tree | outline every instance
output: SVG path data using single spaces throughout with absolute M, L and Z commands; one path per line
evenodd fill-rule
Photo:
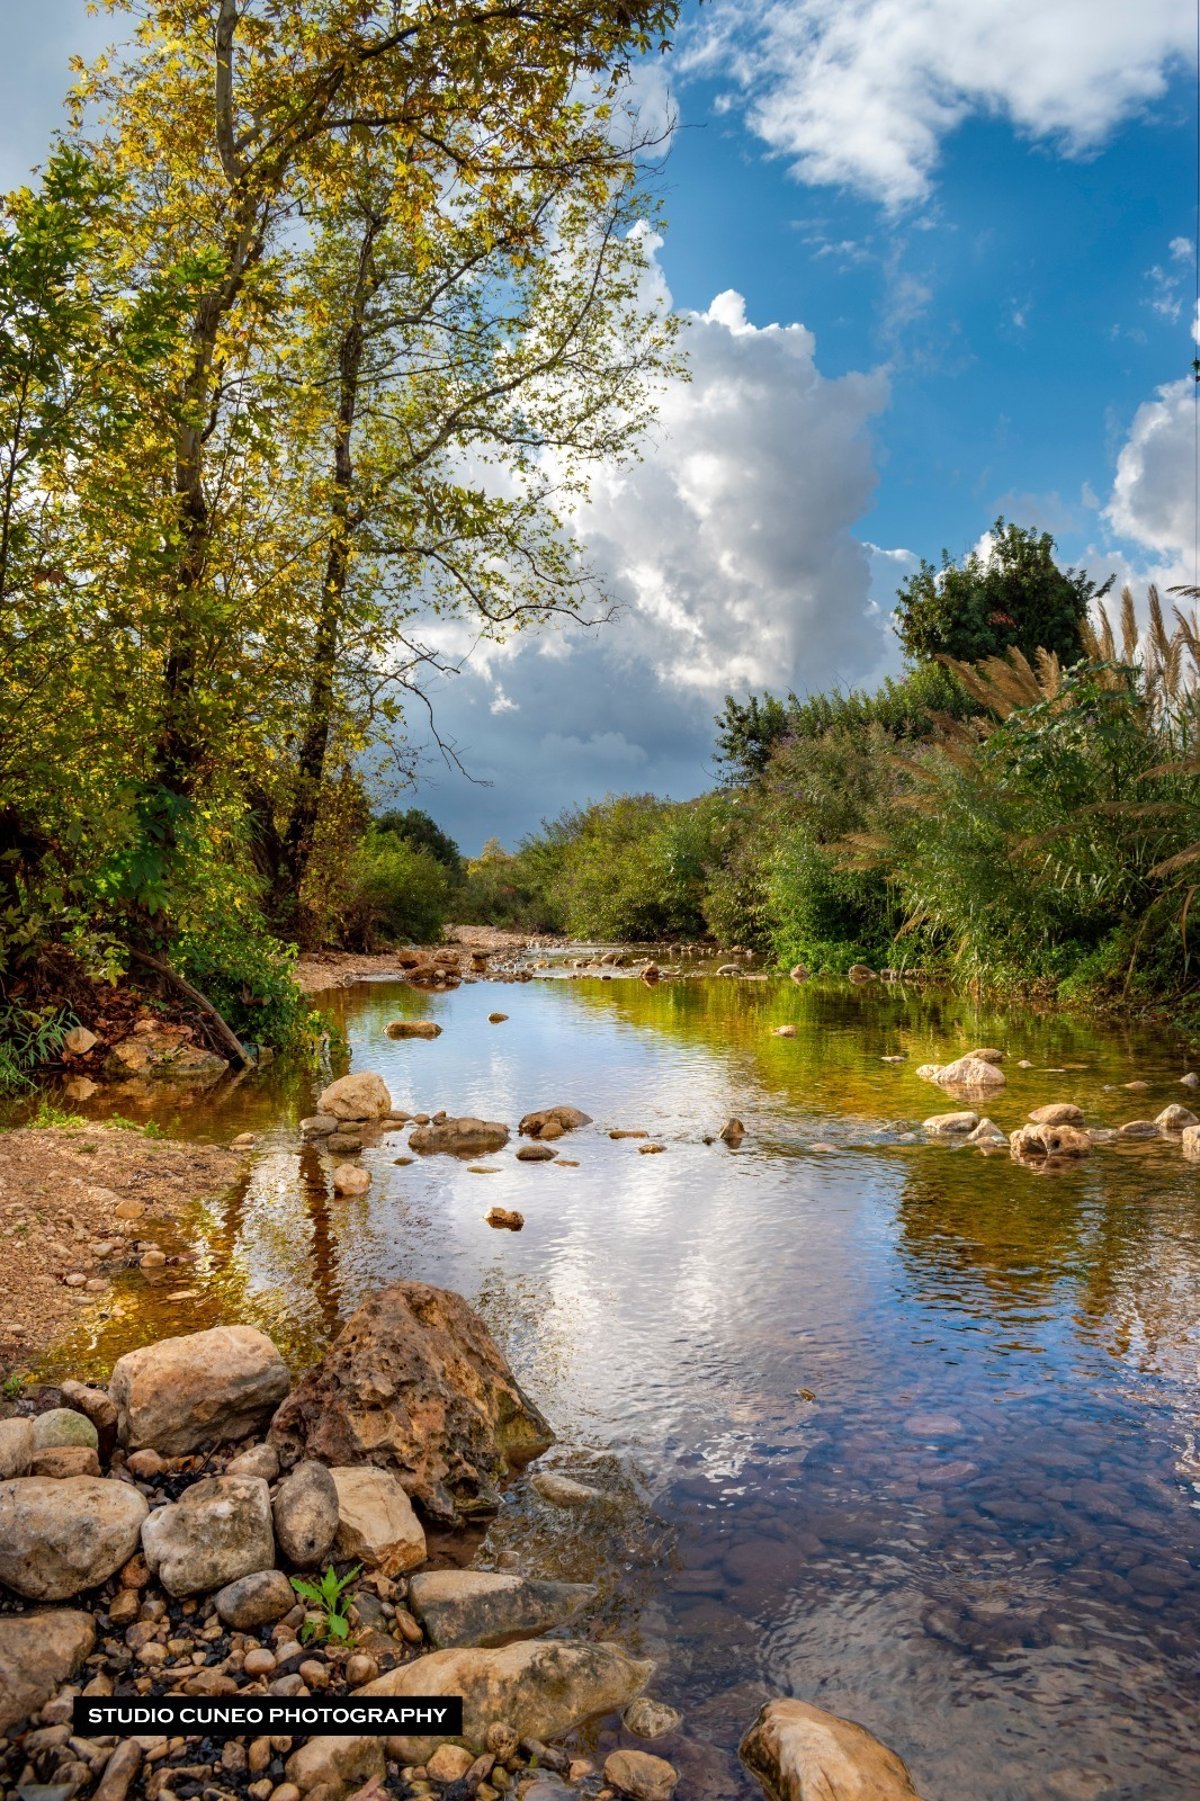
M 457 843 L 439 827 L 429 814 L 422 809 L 412 808 L 403 811 L 391 811 L 378 816 L 373 822 L 374 832 L 379 835 L 394 835 L 402 838 L 414 847 L 428 851 L 457 880 L 461 880 L 465 872 L 465 866 Z
M 1098 587 L 1083 570 L 1060 569 L 1054 558 L 1054 537 L 1010 524 L 1000 517 L 995 522 L 986 554 L 974 549 L 957 565 L 944 549 L 940 570 L 926 560 L 899 590 L 895 628 L 908 655 L 923 662 L 944 655 L 966 663 L 976 663 L 1015 647 L 1031 659 L 1039 648 L 1053 654 L 1067 667 L 1085 654 L 1081 630 L 1092 602 L 1108 592 L 1112 577 Z

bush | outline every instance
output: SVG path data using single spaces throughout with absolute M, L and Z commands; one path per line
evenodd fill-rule
M 451 873 L 431 851 L 416 847 L 398 833 L 369 831 L 352 856 L 347 873 L 339 939 L 347 948 L 365 950 L 406 942 L 434 943 L 440 938 L 457 891 Z

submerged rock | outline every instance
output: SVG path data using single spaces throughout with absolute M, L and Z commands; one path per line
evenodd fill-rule
M 590 1584 L 542 1581 L 513 1574 L 467 1570 L 437 1570 L 414 1575 L 409 1581 L 408 1604 L 437 1650 L 474 1645 L 486 1647 L 502 1645 L 513 1640 L 539 1636 L 566 1622 L 599 1592 Z
M 604 1781 L 620 1793 L 633 1797 L 633 1801 L 669 1801 L 679 1781 L 679 1774 L 671 1764 L 652 1754 L 622 1747 L 609 1755 L 604 1762 Z
M 555 1124 L 564 1132 L 575 1130 L 592 1122 L 591 1116 L 572 1106 L 560 1104 L 526 1114 L 519 1123 L 519 1135 L 539 1137 L 547 1124 Z
M 779 1699 L 766 1704 L 738 1749 L 744 1763 L 758 1779 L 771 1801 L 921 1801 L 903 1761 L 860 1725 L 795 1699 Z
M 531 1485 L 541 1498 L 553 1506 L 568 1508 L 586 1505 L 604 1498 L 602 1491 L 555 1471 L 536 1472 L 531 1478 Z
M 457 1155 L 468 1155 L 499 1150 L 509 1141 L 509 1127 L 499 1122 L 490 1122 L 467 1116 L 417 1126 L 411 1133 L 408 1141 L 410 1149 L 421 1154 L 447 1153 Z
M 356 1311 L 318 1365 L 308 1372 L 276 1415 L 269 1434 L 286 1464 L 305 1457 L 340 1466 L 369 1463 L 397 1473 L 408 1493 L 430 1519 L 454 1524 L 496 1510 L 498 1484 L 509 1470 L 531 1460 L 553 1443 L 553 1434 L 541 1413 L 521 1390 L 481 1319 L 460 1295 L 419 1282 L 399 1282 L 371 1297 Z
M 622 1723 L 628 1731 L 643 1739 L 652 1741 L 673 1733 L 682 1724 L 682 1717 L 676 1709 L 652 1697 L 640 1696 L 629 1705 L 622 1717 Z
M 118 1434 L 128 1448 L 151 1447 L 168 1456 L 186 1455 L 206 1443 L 238 1440 L 257 1430 L 289 1391 L 290 1375 L 276 1347 L 265 1334 L 249 1326 L 231 1326 L 165 1339 L 125 1354 L 114 1366 L 108 1392 L 118 1408 Z
M 1020 1128 L 1012 1134 L 1009 1141 L 1011 1154 L 1014 1158 L 1031 1157 L 1082 1157 L 1090 1154 L 1092 1146 L 1090 1134 L 1085 1130 L 1070 1124 L 1035 1124 Z
M 392 1039 L 434 1039 L 442 1034 L 443 1027 L 435 1021 L 424 1019 L 418 1020 L 396 1020 L 389 1023 L 385 1028 L 386 1035 Z
M 605 1641 L 525 1640 L 498 1649 L 466 1648 L 433 1652 L 386 1673 L 356 1692 L 365 1695 L 460 1695 L 463 1699 L 463 1740 L 475 1751 L 483 1751 L 489 1725 L 504 1721 L 520 1739 L 554 1740 L 589 1719 L 621 1710 L 641 1691 L 655 1667 L 650 1661 L 633 1659 L 618 1646 Z M 442 1740 L 437 1736 L 389 1738 L 388 1750 L 403 1762 L 424 1762 Z
M 58 1479 L 30 1476 L 0 1482 L 0 1581 L 26 1599 L 53 1601 L 67 1599 L 106 1580 L 134 1554 L 149 1506 L 139 1491 L 128 1483 L 84 1475 Z

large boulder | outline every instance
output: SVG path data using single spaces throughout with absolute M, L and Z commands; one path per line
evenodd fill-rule
M 361 1466 L 331 1469 L 330 1474 L 337 1494 L 338 1520 L 335 1548 L 338 1558 L 354 1561 L 393 1577 L 424 1562 L 426 1555 L 426 1538 L 399 1477 L 383 1469 Z
M 339 1500 L 337 1487 L 327 1467 L 314 1461 L 306 1461 L 299 1464 L 279 1486 L 272 1503 L 275 1536 L 280 1550 L 289 1561 L 298 1567 L 311 1567 L 324 1563 L 333 1544 L 339 1526 Z
M 390 1093 L 382 1077 L 372 1071 L 344 1076 L 336 1080 L 323 1091 L 318 1102 L 319 1114 L 332 1116 L 339 1120 L 369 1120 L 381 1118 L 391 1112 L 392 1105 Z
M 276 1414 L 269 1433 L 286 1466 L 304 1457 L 339 1466 L 370 1464 L 393 1471 L 428 1519 L 453 1524 L 496 1510 L 498 1484 L 509 1471 L 543 1452 L 554 1439 L 546 1420 L 520 1388 L 482 1320 L 460 1295 L 419 1282 L 398 1282 L 372 1296 L 353 1315 L 319 1364 L 309 1371 Z
M 1192 1111 L 1178 1104 L 1170 1104 L 1157 1115 L 1154 1123 L 1162 1131 L 1181 1132 L 1200 1123 Z
M 228 1072 L 229 1065 L 225 1059 L 194 1042 L 190 1028 L 152 1019 L 141 1020 L 130 1035 L 113 1045 L 106 1060 L 105 1073 L 119 1080 L 142 1079 L 173 1080 L 208 1084 Z
M 62 1608 L 30 1615 L 0 1617 L 0 1734 L 5 1734 L 42 1708 L 73 1675 L 92 1650 L 95 1640 L 95 1625 L 89 1613 Z
M 61 1601 L 102 1583 L 134 1555 L 148 1507 L 145 1498 L 129 1483 L 89 1476 L 55 1478 L 31 1476 L 0 1482 L 0 1581 L 26 1598 L 41 1601 Z
M 591 1584 L 535 1580 L 514 1574 L 450 1568 L 415 1575 L 409 1581 L 408 1604 L 435 1648 L 442 1649 L 473 1645 L 489 1647 L 544 1634 L 568 1620 L 598 1592 Z
M 975 1091 L 1003 1088 L 1006 1084 L 1004 1072 L 996 1064 L 976 1055 L 969 1054 L 939 1068 L 933 1079 L 942 1088 Z
M 760 1782 L 770 1801 L 921 1801 L 903 1761 L 863 1727 L 797 1699 L 777 1699 L 765 1705 L 739 1747 L 743 1761 Z
M 445 1153 L 455 1155 L 474 1155 L 498 1150 L 508 1143 L 509 1131 L 506 1125 L 469 1116 L 449 1119 L 415 1128 L 409 1135 L 409 1149 L 421 1154 Z
M 654 1668 L 650 1661 L 633 1659 L 618 1646 L 604 1641 L 526 1640 L 497 1649 L 469 1648 L 437 1651 L 391 1670 L 357 1691 L 360 1695 L 460 1695 L 463 1700 L 463 1740 L 473 1751 L 482 1752 L 488 1726 L 497 1720 L 509 1724 L 518 1737 L 546 1741 L 561 1737 L 592 1717 L 618 1712 L 640 1693 Z M 388 1740 L 389 1753 L 404 1763 L 424 1763 L 442 1738 L 405 1736 Z
M 148 1567 L 172 1596 L 187 1596 L 223 1588 L 242 1577 L 271 1568 L 276 1560 L 268 1484 L 259 1477 L 222 1476 L 202 1479 L 185 1490 L 180 1500 L 151 1513 L 142 1526 L 142 1546 Z
M 290 1389 L 288 1370 L 273 1342 L 263 1333 L 249 1326 L 229 1326 L 162 1340 L 122 1356 L 114 1367 L 108 1390 L 118 1409 L 118 1433 L 128 1448 L 150 1447 L 167 1456 L 186 1455 L 205 1443 L 235 1441 L 259 1429 Z

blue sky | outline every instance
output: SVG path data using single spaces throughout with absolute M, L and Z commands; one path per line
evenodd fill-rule
M 635 473 L 603 478 L 577 526 L 620 609 L 616 621 L 596 632 L 554 632 L 472 657 L 436 697 L 440 729 L 455 742 L 474 782 L 428 755 L 417 797 L 473 851 L 492 833 L 511 843 L 543 817 L 617 789 L 696 793 L 711 779 L 711 718 L 725 692 L 871 682 L 899 665 L 887 618 L 897 580 L 922 557 L 969 550 L 998 513 L 1054 532 L 1063 559 L 1135 583 L 1193 579 L 1191 336 L 1195 215 L 1195 10 L 1186 0 L 732 0 L 687 8 L 674 52 L 637 75 L 648 110 L 671 96 L 679 121 L 663 180 L 670 229 L 655 254 L 658 278 L 685 315 L 694 382 L 668 395 L 645 461 Z M 47 0 L 11 11 L 0 78 L 0 179 L 11 185 L 37 159 L 56 120 L 69 49 L 95 50 L 112 27 L 85 16 L 84 0 Z

